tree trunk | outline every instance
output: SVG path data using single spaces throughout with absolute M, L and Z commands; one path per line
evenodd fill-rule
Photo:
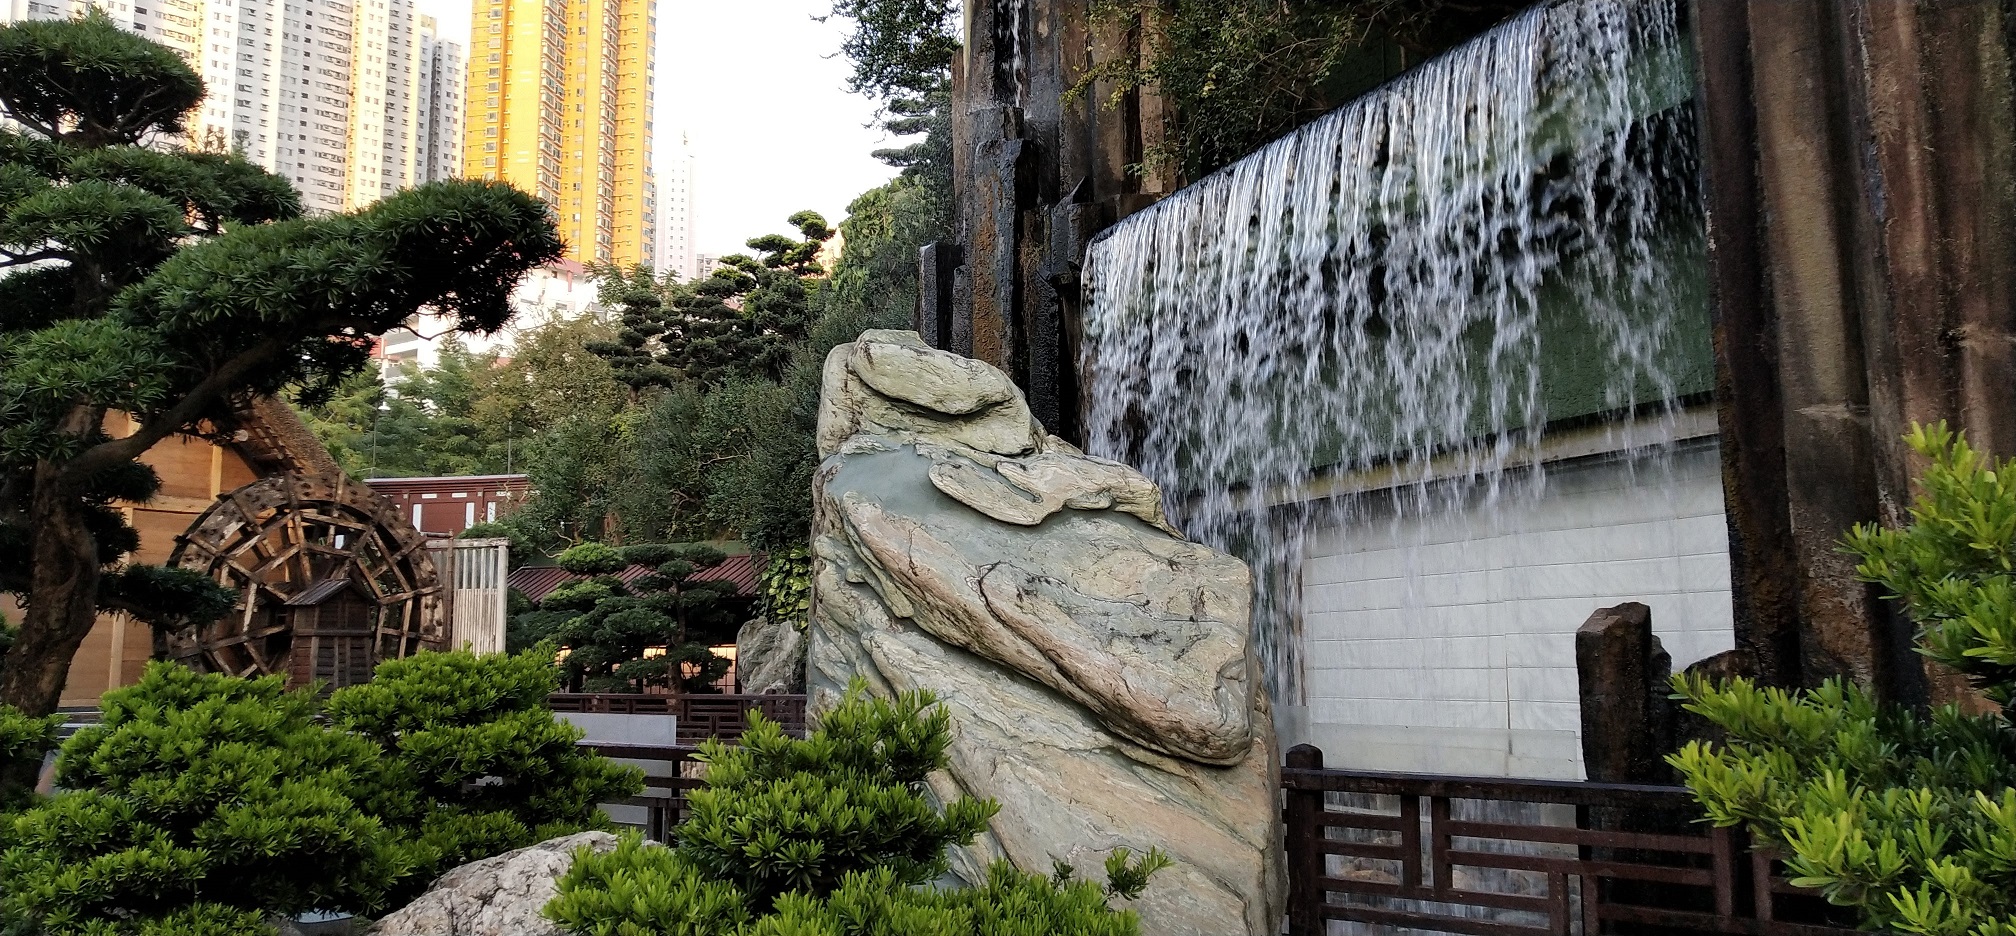
M 95 539 L 84 522 L 75 493 L 57 479 L 57 469 L 45 461 L 38 466 L 29 514 L 29 527 L 33 539 L 30 601 L 18 636 L 0 668 L 0 702 L 35 716 L 50 714 L 57 708 L 72 658 L 96 621 L 100 568 Z

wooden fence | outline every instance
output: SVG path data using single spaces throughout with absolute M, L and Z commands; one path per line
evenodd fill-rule
M 701 766 L 696 759 L 698 748 L 691 746 L 647 746 L 584 742 L 578 746 L 610 758 L 646 762 L 644 789 L 639 795 L 604 805 L 635 807 L 644 811 L 645 820 L 637 827 L 648 840 L 670 844 L 672 830 L 687 817 L 686 792 L 702 785 L 696 768 Z
M 1584 936 L 1707 933 L 1747 936 L 1851 936 L 1850 920 L 1808 891 L 1791 887 L 1770 854 L 1748 848 L 1741 832 L 1693 823 L 1699 807 L 1682 787 L 1427 775 L 1324 769 L 1321 750 L 1305 744 L 1290 751 L 1282 775 L 1290 936 L 1325 936 L 1332 920 L 1362 924 L 1374 932 L 1446 933 L 1461 936 Z M 643 810 L 640 832 L 664 843 L 687 815 L 686 792 L 702 785 L 694 746 L 657 747 L 582 742 L 583 749 L 648 765 L 644 793 L 614 804 Z
M 1810 891 L 1797 891 L 1786 882 L 1769 855 L 1748 849 L 1737 829 L 1712 829 L 1688 820 L 1700 813 L 1689 792 L 1682 787 L 1458 777 L 1323 769 L 1321 750 L 1305 744 L 1289 751 L 1283 775 L 1290 935 L 1321 936 L 1332 919 L 1395 929 L 1482 936 L 1599 936 L 1606 933 L 1689 932 L 1781 936 L 1845 936 L 1850 933 Z
M 693 745 L 710 738 L 738 739 L 748 725 L 750 712 L 759 711 L 767 718 L 780 724 L 787 734 L 802 737 L 806 730 L 805 695 L 656 694 L 594 693 L 556 693 L 549 697 L 549 707 L 556 712 L 627 714 L 668 714 L 678 717 L 677 738 L 680 745 Z

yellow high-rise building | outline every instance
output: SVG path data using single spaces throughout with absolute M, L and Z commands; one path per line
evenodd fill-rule
M 465 176 L 506 180 L 552 204 L 572 261 L 628 264 L 651 263 L 655 253 L 655 193 L 651 167 L 656 0 L 474 0 L 466 103 Z

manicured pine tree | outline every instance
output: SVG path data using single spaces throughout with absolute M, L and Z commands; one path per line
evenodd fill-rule
M 614 340 L 589 344 L 590 350 L 608 360 L 619 378 L 635 390 L 684 384 L 708 387 L 739 379 L 781 380 L 791 362 L 792 351 L 814 319 L 811 281 L 823 274 L 817 255 L 834 233 L 819 213 L 801 210 L 788 219 L 800 238 L 772 233 L 746 242 L 759 256 L 737 254 L 724 257 L 710 278 L 680 285 L 654 279 L 648 271 L 612 272 L 604 278 L 603 299 L 619 310 L 622 327 Z
M 568 651 L 563 663 L 569 682 L 595 692 L 640 692 L 650 686 L 702 693 L 728 670 L 729 661 L 712 653 L 708 643 L 730 640 L 738 623 L 732 582 L 696 579 L 699 574 L 726 561 L 726 555 L 708 546 L 693 544 L 648 544 L 617 548 L 586 542 L 564 551 L 557 561 L 569 571 L 594 577 L 566 584 L 546 597 L 540 608 L 552 638 Z M 635 564 L 651 567 L 653 571 L 626 584 L 614 574 Z
M 156 626 L 214 618 L 229 609 L 232 599 L 198 575 L 121 562 L 139 543 L 114 502 L 146 502 L 160 482 L 137 458 L 169 435 L 205 433 L 229 417 L 235 401 L 296 386 L 312 401 L 366 363 L 373 339 L 425 307 L 450 317 L 462 331 L 494 331 L 512 314 L 507 298 L 525 272 L 560 255 L 562 246 L 543 203 L 505 184 L 470 180 L 421 186 L 352 213 L 306 218 L 290 184 L 235 155 L 193 152 L 170 145 L 206 92 L 196 73 L 175 53 L 94 14 L 74 20 L 22 22 L 0 27 L 0 109 L 26 131 L 0 131 L 0 392 L 0 589 L 27 596 L 27 612 L 0 672 L 0 702 L 34 715 L 54 710 L 72 657 L 102 610 L 122 610 Z M 131 414 L 138 428 L 116 439 L 105 429 L 114 411 Z

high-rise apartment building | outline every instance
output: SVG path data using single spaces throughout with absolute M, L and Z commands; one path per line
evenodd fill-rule
M 410 0 L 12 0 L 10 19 L 73 17 L 95 6 L 125 27 L 171 47 L 188 60 L 205 82 L 208 95 L 188 121 L 189 143 L 202 148 L 235 149 L 251 161 L 293 182 L 310 212 L 361 207 L 409 186 L 452 175 L 428 165 L 429 115 L 460 127 L 460 82 L 446 82 L 448 101 L 427 98 L 429 56 L 459 62 L 459 46 L 433 40 Z
M 464 161 L 465 176 L 506 180 L 552 204 L 571 261 L 634 264 L 655 261 L 657 208 L 652 151 L 653 78 L 656 36 L 655 0 L 475 0 L 472 13 Z
M 658 198 L 657 252 L 653 264 L 655 271 L 675 273 L 682 281 L 697 278 L 695 211 L 695 188 L 697 161 L 690 147 L 690 141 L 682 134 L 678 147 L 666 155 L 657 174 Z
M 464 92 L 466 66 L 461 45 L 440 38 L 436 21 L 424 15 L 421 19 L 421 62 L 423 70 L 420 122 L 424 130 L 421 158 L 423 181 L 435 181 L 460 177 L 462 172 Z

